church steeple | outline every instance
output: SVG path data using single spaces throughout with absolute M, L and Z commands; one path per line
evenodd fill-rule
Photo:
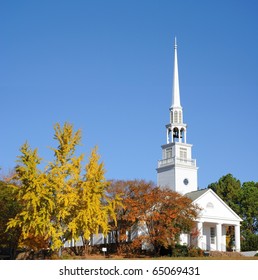
M 166 126 L 167 130 L 167 143 L 174 142 L 179 141 L 177 142 L 182 142 L 186 143 L 186 129 L 187 125 L 183 123 L 183 109 L 180 102 L 179 78 L 178 69 L 177 47 L 177 41 L 175 37 L 174 50 L 174 70 L 173 77 L 172 98 L 172 104 L 169 110 L 170 110 L 170 123 Z
M 173 82 L 172 99 L 172 104 L 171 108 L 176 107 L 181 107 L 180 100 L 179 80 L 178 69 L 177 49 L 177 43 L 176 38 L 175 36 L 174 51 L 174 71 Z
M 158 186 L 167 188 L 167 187 L 182 194 L 198 190 L 197 173 L 196 159 L 192 159 L 192 145 L 187 143 L 186 138 L 186 132 L 187 126 L 183 121 L 183 109 L 180 102 L 179 79 L 178 71 L 177 48 L 177 43 L 175 38 L 174 53 L 174 71 L 173 76 L 172 99 L 172 104 L 169 109 L 170 113 L 170 122 L 166 125 L 167 137 L 167 143 L 161 146 L 162 148 L 162 159 L 158 161 L 157 176 L 157 182 Z

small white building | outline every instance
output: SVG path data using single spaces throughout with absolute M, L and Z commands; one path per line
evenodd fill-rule
M 235 250 L 240 252 L 240 224 L 242 220 L 231 208 L 210 189 L 198 190 L 198 182 L 196 160 L 192 158 L 192 145 L 187 143 L 186 132 L 187 134 L 187 126 L 183 120 L 183 109 L 180 102 L 179 79 L 178 71 L 177 44 L 175 39 L 174 54 L 174 74 L 173 79 L 172 102 L 170 109 L 170 122 L 166 126 L 166 134 L 167 140 L 166 144 L 162 145 L 162 159 L 158 161 L 157 176 L 157 185 L 161 187 L 167 187 L 173 190 L 189 197 L 202 209 L 196 221 L 196 226 L 199 233 L 198 238 L 191 238 L 191 236 L 186 234 L 181 234 L 181 244 L 194 245 L 204 250 L 211 250 L 226 251 L 226 230 L 228 226 L 234 226 L 235 244 Z
M 209 250 L 226 251 L 226 231 L 229 225 L 234 227 L 235 250 L 240 252 L 240 223 L 242 220 L 217 194 L 210 189 L 206 189 L 197 191 L 185 194 L 194 201 L 192 202 L 196 204 L 201 208 L 197 221 L 197 229 L 200 235 L 196 238 L 192 239 L 190 235 L 181 235 L 181 243 L 184 243 L 194 245 L 204 250 Z

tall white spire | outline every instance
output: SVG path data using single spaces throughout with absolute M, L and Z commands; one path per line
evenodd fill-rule
M 177 49 L 177 41 L 175 36 L 174 51 L 174 72 L 173 81 L 172 98 L 172 104 L 171 108 L 177 107 L 181 107 L 180 100 L 179 80 L 178 69 Z
M 183 109 L 180 102 L 179 78 L 178 71 L 177 49 L 177 41 L 175 37 L 174 50 L 174 70 L 173 77 L 172 98 L 172 104 L 169 110 L 170 110 L 170 123 L 166 126 L 167 128 L 167 143 L 177 141 L 186 143 L 186 130 L 187 126 L 183 121 Z
M 192 145 L 187 143 L 186 135 L 187 133 L 187 124 L 184 123 L 183 116 L 183 109 L 180 102 L 179 80 L 178 73 L 177 48 L 177 42 L 175 37 L 174 52 L 174 66 L 172 94 L 172 106 L 169 108 L 170 120 L 166 127 L 166 144 L 162 146 L 162 160 L 158 161 L 157 176 L 157 184 L 162 187 L 169 188 L 182 194 L 193 191 L 196 191 L 198 187 L 197 174 L 196 160 L 192 158 Z

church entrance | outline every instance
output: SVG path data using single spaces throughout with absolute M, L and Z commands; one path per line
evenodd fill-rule
M 194 245 L 204 250 L 213 251 L 229 251 L 233 250 L 240 251 L 240 230 L 238 225 L 232 225 L 217 223 L 201 223 L 197 223 L 199 232 L 199 236 L 195 240 L 191 240 L 192 245 Z M 193 241 L 195 244 L 192 243 Z
M 215 225 L 212 225 L 208 224 L 204 226 L 203 234 L 204 244 L 203 244 L 205 249 L 209 251 L 212 251 L 217 250 L 217 242 L 216 229 Z

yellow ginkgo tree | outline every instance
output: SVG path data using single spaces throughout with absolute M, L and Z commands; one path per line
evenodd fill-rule
M 57 148 L 51 148 L 54 152 L 54 160 L 48 164 L 46 171 L 48 179 L 48 188 L 51 189 L 53 202 L 55 206 L 52 213 L 51 221 L 54 226 L 54 230 L 51 234 L 51 244 L 52 248 L 57 249 L 61 247 L 66 240 L 72 237 L 69 231 L 68 224 L 72 221 L 76 205 L 78 202 L 77 193 L 77 185 L 80 181 L 81 166 L 83 158 L 83 154 L 77 156 L 75 155 L 76 147 L 80 144 L 81 138 L 81 130 L 74 132 L 73 127 L 70 123 L 65 123 L 63 127 L 59 124 L 55 124 L 54 129 L 55 131 L 54 138 L 58 143 Z
M 57 250 L 61 248 L 67 240 L 77 240 L 81 238 L 86 248 L 89 243 L 90 237 L 95 233 L 102 232 L 105 236 L 109 230 L 109 219 L 115 220 L 115 206 L 122 202 L 116 197 L 112 199 L 108 197 L 107 191 L 108 183 L 105 178 L 105 173 L 103 163 L 99 163 L 100 156 L 97 153 L 97 148 L 93 149 L 84 171 L 83 170 L 83 154 L 76 155 L 76 149 L 81 141 L 81 130 L 74 131 L 73 126 L 67 122 L 62 126 L 57 123 L 54 127 L 55 132 L 54 137 L 58 144 L 56 148 L 51 148 L 54 152 L 54 160 L 48 163 L 45 169 L 41 171 L 38 166 L 42 161 L 38 155 L 37 149 L 32 150 L 26 142 L 21 148 L 21 154 L 18 158 L 18 165 L 16 168 L 16 178 L 19 183 L 16 198 L 21 207 L 21 211 L 12 219 L 8 222 L 8 228 L 18 227 L 21 231 L 21 241 L 24 242 L 29 240 L 32 244 L 36 240 L 45 241 L 38 243 L 45 247 L 48 243 L 52 249 Z
M 19 184 L 13 185 L 16 196 L 15 198 L 20 206 L 20 210 L 14 218 L 10 219 L 8 224 L 8 228 L 20 228 L 21 232 L 20 241 L 22 245 L 27 246 L 33 249 L 41 249 L 39 248 L 48 246 L 48 242 L 54 229 L 53 224 L 51 220 L 55 205 L 53 199 L 53 194 L 51 190 L 48 186 L 48 179 L 47 175 L 39 170 L 38 166 L 41 162 L 41 158 L 38 156 L 37 149 L 32 150 L 27 142 L 20 148 L 21 154 L 17 159 L 18 164 L 15 170 L 15 178 Z
M 114 199 L 109 198 L 107 192 L 107 188 L 109 184 L 105 178 L 105 172 L 103 163 L 99 163 L 100 157 L 97 152 L 97 146 L 92 151 L 85 169 L 85 173 L 81 181 L 77 186 L 78 192 L 78 201 L 74 218 L 69 225 L 70 230 L 74 236 L 80 237 L 83 242 L 86 253 L 91 238 L 93 234 L 97 234 L 101 231 L 105 236 L 110 229 L 109 224 L 110 218 L 116 221 L 116 217 L 115 210 L 117 205 L 122 203 L 117 195 Z

